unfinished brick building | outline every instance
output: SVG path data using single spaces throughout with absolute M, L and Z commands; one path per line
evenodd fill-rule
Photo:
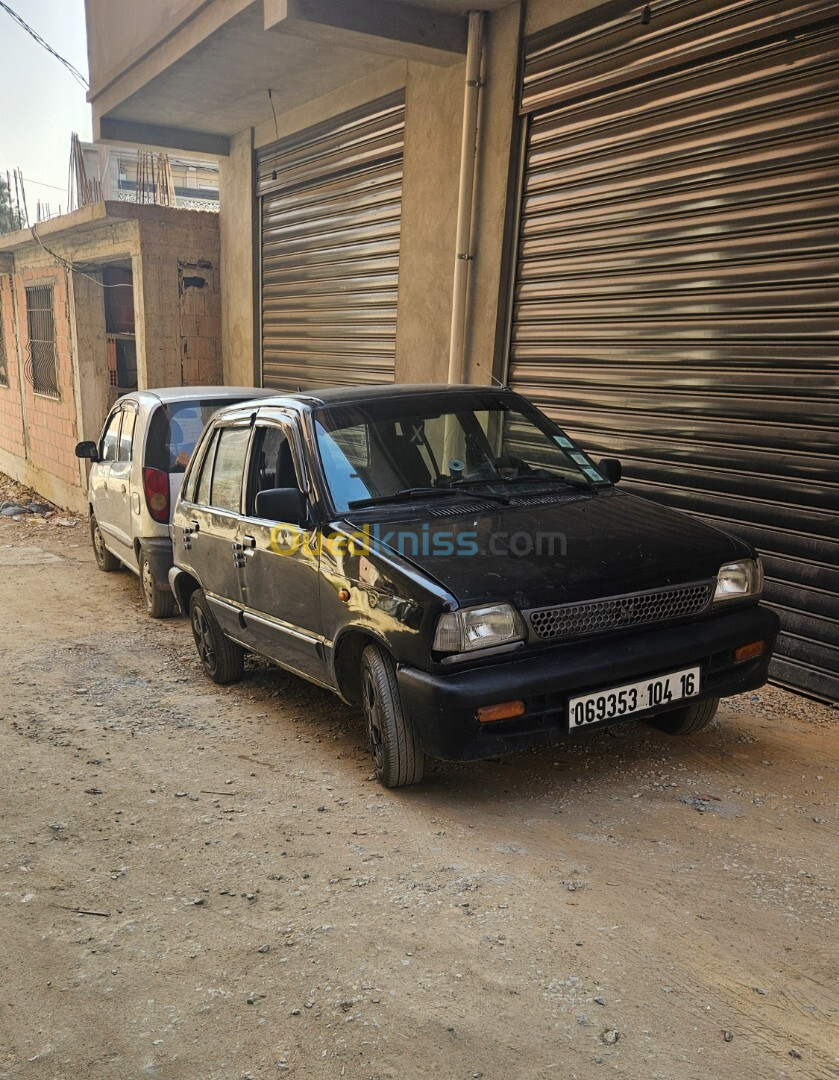
M 85 509 L 86 469 L 73 455 L 76 441 L 97 438 L 104 416 L 115 397 L 132 389 L 177 385 L 206 385 L 222 383 L 218 219 L 215 214 L 120 202 L 99 202 L 26 230 L 0 237 L 0 469 L 58 504 L 80 510 Z

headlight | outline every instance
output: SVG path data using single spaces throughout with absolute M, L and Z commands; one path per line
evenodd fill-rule
M 744 560 L 723 565 L 719 570 L 714 598 L 715 603 L 728 600 L 761 595 L 763 588 L 763 569 L 761 560 L 757 558 Z
M 433 646 L 434 652 L 459 653 L 496 646 L 523 639 L 524 633 L 522 621 L 516 609 L 508 604 L 492 604 L 445 613 L 439 618 Z

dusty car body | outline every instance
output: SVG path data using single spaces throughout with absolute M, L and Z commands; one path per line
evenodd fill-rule
M 168 572 L 173 562 L 169 526 L 171 513 L 192 451 L 210 416 L 219 408 L 252 397 L 270 393 L 246 387 L 205 387 L 164 388 L 132 392 L 119 398 L 107 416 L 98 442 L 81 442 L 76 447 L 76 456 L 91 461 L 88 483 L 91 539 L 98 567 L 107 572 L 124 565 L 140 577 L 142 595 L 152 617 L 167 617 L 174 609 L 174 598 L 168 586 Z
M 251 650 L 363 707 L 376 773 L 390 787 L 419 781 L 424 754 L 451 759 L 480 758 L 552 742 L 590 727 L 642 717 L 677 735 L 700 730 L 713 718 L 718 699 L 763 685 L 778 629 L 777 616 L 759 604 L 763 571 L 751 546 L 699 521 L 619 490 L 619 463 L 609 459 L 597 465 L 557 425 L 512 391 L 470 387 L 348 387 L 225 408 L 213 418 L 196 449 L 173 515 L 174 565 L 169 578 L 183 610 L 188 612 L 206 674 L 220 683 L 241 678 L 243 650 Z

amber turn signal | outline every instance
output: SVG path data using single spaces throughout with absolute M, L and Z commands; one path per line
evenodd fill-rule
M 522 715 L 525 711 L 525 701 L 517 700 L 509 702 L 493 705 L 480 707 L 476 710 L 476 717 L 479 722 L 486 723 L 510 718 Z
M 734 653 L 734 658 L 735 662 L 741 662 L 761 655 L 765 649 L 765 641 L 759 640 L 737 648 Z
M 350 599 L 351 594 L 349 590 L 345 588 L 341 588 L 338 593 L 338 599 L 346 604 Z

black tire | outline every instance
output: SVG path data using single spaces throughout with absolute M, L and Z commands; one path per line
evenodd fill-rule
M 688 735 L 696 733 L 708 726 L 713 719 L 717 711 L 720 698 L 708 698 L 686 707 L 671 711 L 656 717 L 651 720 L 652 725 L 664 732 L 671 735 Z
M 202 590 L 197 589 L 190 598 L 189 610 L 191 627 L 201 663 L 208 677 L 218 684 L 222 685 L 238 681 L 242 678 L 244 666 L 244 652 L 241 646 L 229 639 L 224 633 L 212 612 Z
M 422 780 L 424 768 L 424 754 L 410 718 L 403 709 L 397 683 L 393 661 L 388 654 L 371 644 L 362 652 L 361 690 L 368 737 L 376 776 L 384 786 L 392 788 L 414 785 Z
M 152 572 L 150 564 L 144 552 L 140 550 L 139 558 L 140 589 L 149 615 L 156 619 L 168 618 L 174 613 L 176 601 L 168 585 L 161 585 Z
M 104 572 L 113 572 L 121 568 L 121 562 L 105 546 L 102 534 L 94 514 L 90 513 L 90 526 L 91 538 L 97 567 Z

